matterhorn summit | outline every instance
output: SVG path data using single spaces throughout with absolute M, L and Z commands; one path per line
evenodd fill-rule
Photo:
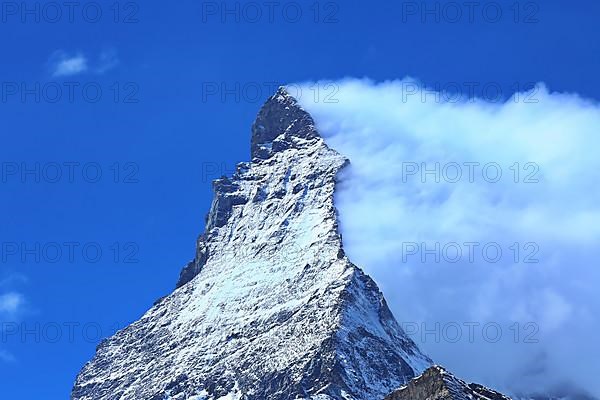
M 328 147 L 317 131 L 313 120 L 284 89 L 280 89 L 261 109 L 252 129 L 251 162 L 239 164 L 234 175 L 216 180 L 213 185 L 215 193 L 204 232 L 198 239 L 195 257 L 183 270 L 174 292 L 158 301 L 140 319 L 101 343 L 96 354 L 79 373 L 71 395 L 73 400 L 184 400 L 277 400 L 300 399 L 329 400 L 383 400 L 434 364 L 400 328 L 376 284 L 346 257 L 343 249 L 334 202 L 336 175 L 348 163 L 344 157 Z M 401 391 L 389 398 L 407 398 Z

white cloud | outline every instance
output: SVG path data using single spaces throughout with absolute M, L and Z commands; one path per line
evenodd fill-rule
M 14 292 L 11 292 L 0 295 L 0 313 L 11 314 L 11 315 L 21 311 L 22 307 L 24 304 L 24 298 L 21 294 Z
M 77 75 L 86 72 L 88 69 L 88 59 L 82 54 L 68 55 L 63 52 L 56 52 L 51 58 L 52 75 L 55 77 L 60 77 Z
M 25 298 L 21 293 L 8 289 L 15 284 L 24 283 L 28 282 L 26 276 L 16 273 L 8 273 L 1 277 L 0 278 L 0 288 L 5 292 L 0 295 L 0 321 L 5 322 L 10 319 L 14 322 L 23 314 L 26 303 Z M 14 362 L 16 359 L 13 355 L 0 347 L 0 362 Z M 0 335 L 3 335 L 2 330 L 6 327 L 0 324 Z
M 70 54 L 61 50 L 52 54 L 49 61 L 52 76 L 57 77 L 62 77 L 73 76 L 85 73 L 89 73 L 101 75 L 116 67 L 120 63 L 115 49 L 109 49 L 101 52 L 96 58 L 92 57 L 92 59 L 82 53 Z
M 342 173 L 336 199 L 346 251 L 352 261 L 366 270 L 381 286 L 396 317 L 401 322 L 416 323 L 420 330 L 412 337 L 437 361 L 467 378 L 511 390 L 553 389 L 564 381 L 600 396 L 600 387 L 595 372 L 600 353 L 595 336 L 600 330 L 600 299 L 597 295 L 600 272 L 597 267 L 600 256 L 600 157 L 596 156 L 600 147 L 600 106 L 573 94 L 552 93 L 542 84 L 526 96 L 521 94 L 504 102 L 491 103 L 478 99 L 449 102 L 424 90 L 413 92 L 416 81 L 410 79 L 376 84 L 367 80 L 346 80 L 334 83 L 339 89 L 331 101 L 315 101 L 313 84 L 302 85 L 300 103 L 314 116 L 319 130 L 331 146 L 350 159 L 351 165 Z M 504 252 L 500 262 L 487 262 L 479 250 L 474 263 L 469 261 L 466 242 L 497 243 Z M 469 323 L 499 323 L 504 333 L 497 344 L 485 340 L 480 329 L 472 343 L 467 339 Z M 464 255 L 456 262 L 435 262 L 427 250 L 457 242 Z M 442 334 L 441 340 L 424 334 L 422 322 L 429 329 L 451 327 L 454 322 L 462 326 L 463 339 L 453 344 Z M 504 174 L 496 184 L 483 179 L 482 165 L 494 162 Z M 480 162 L 473 183 L 469 179 L 469 162 Z M 439 183 L 425 169 L 435 170 L 440 164 Z M 461 166 L 462 178 L 455 182 L 455 163 Z M 538 263 L 524 263 L 525 258 L 534 253 Z M 415 255 L 411 255 L 410 241 L 419 244 Z M 530 175 L 539 183 L 523 182 Z M 484 178 L 494 178 L 492 168 Z

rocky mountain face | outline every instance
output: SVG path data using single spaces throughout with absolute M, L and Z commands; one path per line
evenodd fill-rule
M 198 240 L 195 258 L 183 269 L 175 291 L 160 300 L 137 321 L 100 344 L 93 359 L 85 365 L 77 377 L 71 399 L 171 400 L 277 400 L 300 399 L 329 400 L 366 400 L 381 399 L 431 366 L 432 362 L 400 328 L 375 283 L 346 257 L 343 250 L 333 198 L 337 173 L 348 163 L 345 158 L 327 146 L 316 130 L 312 118 L 282 89 L 263 106 L 252 128 L 252 163 L 240 163 L 233 177 L 224 177 L 214 182 L 215 193 L 204 232 Z
M 480 385 L 471 383 L 469 384 L 457 378 L 440 366 L 433 366 L 428 369 L 421 375 L 402 387 L 385 397 L 385 400 L 509 400 L 511 399 L 497 392 Z

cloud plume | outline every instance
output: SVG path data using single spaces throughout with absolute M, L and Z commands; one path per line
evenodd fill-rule
M 412 78 L 381 83 L 351 79 L 330 83 L 337 89 L 327 102 L 312 95 L 315 82 L 291 86 L 291 94 L 303 93 L 299 102 L 314 116 L 317 126 L 329 145 L 350 159 L 351 165 L 342 173 L 336 199 L 345 248 L 351 260 L 366 270 L 379 283 L 397 319 L 431 357 L 464 377 L 515 393 L 543 391 L 554 392 L 574 387 L 600 397 L 600 387 L 595 372 L 600 349 L 595 343 L 600 327 L 600 299 L 597 295 L 600 230 L 600 157 L 596 157 L 599 146 L 600 106 L 575 94 L 553 93 L 541 83 L 527 93 L 519 93 L 500 102 L 431 91 Z

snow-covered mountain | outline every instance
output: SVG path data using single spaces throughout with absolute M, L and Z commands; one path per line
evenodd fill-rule
M 343 250 L 333 198 L 337 173 L 348 163 L 345 158 L 327 146 L 316 130 L 312 118 L 281 88 L 262 108 L 252 128 L 252 163 L 240 163 L 233 177 L 224 177 L 214 182 L 215 195 L 207 220 L 205 231 L 198 240 L 195 258 L 183 270 L 174 292 L 156 302 L 152 308 L 136 322 L 101 343 L 94 358 L 78 374 L 71 399 L 171 400 L 277 400 L 300 399 L 329 400 L 381 400 L 393 392 L 391 399 L 406 399 L 406 389 L 420 385 L 418 380 L 398 392 L 394 391 L 434 364 L 400 328 L 375 283 L 347 258 Z

